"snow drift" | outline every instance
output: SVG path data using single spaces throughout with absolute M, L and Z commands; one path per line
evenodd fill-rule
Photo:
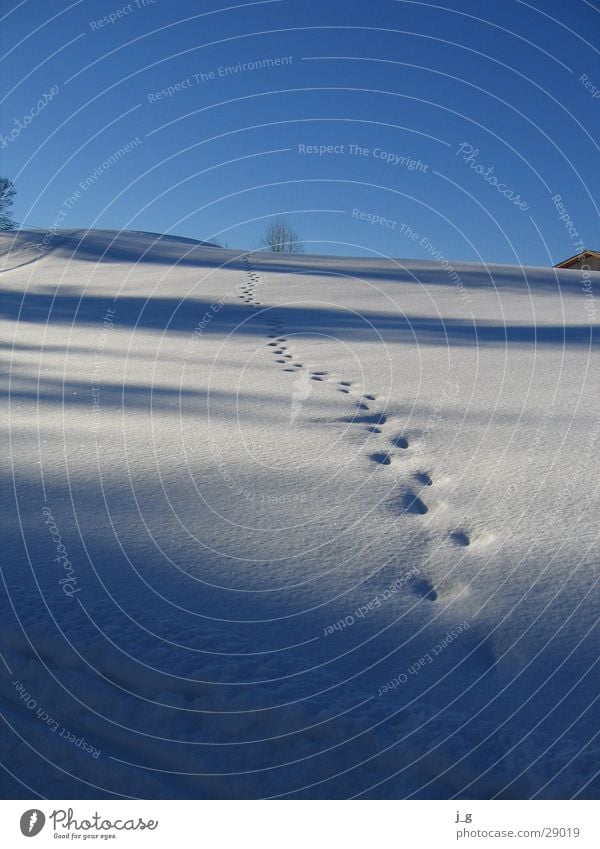
M 3 601 L 1 618 L 4 797 L 287 798 L 588 798 L 598 794 L 598 474 L 600 423 L 594 299 L 600 277 L 550 269 L 236 252 L 168 236 L 130 232 L 30 230 L 1 236 L 0 314 L 3 364 Z

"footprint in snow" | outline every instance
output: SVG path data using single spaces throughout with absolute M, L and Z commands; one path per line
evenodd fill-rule
M 415 480 L 419 484 L 424 487 L 433 485 L 433 480 L 431 476 L 426 472 L 416 472 L 413 476 Z
M 452 541 L 457 545 L 463 547 L 469 546 L 471 544 L 471 540 L 469 535 L 466 531 L 462 530 L 456 530 L 451 532 L 449 536 Z
M 438 594 L 434 586 L 430 580 L 426 578 L 420 578 L 412 583 L 412 588 L 415 594 L 422 598 L 433 602 L 437 600 Z
M 409 443 L 407 439 L 403 436 L 399 436 L 392 440 L 392 444 L 397 448 L 406 449 L 409 447 Z
M 362 424 L 376 426 L 380 426 L 385 424 L 387 420 L 386 414 L 382 413 L 368 413 L 359 415 L 358 412 L 352 416 L 342 418 L 340 421 L 347 423 L 358 424 Z
M 410 490 L 406 490 L 394 499 L 391 506 L 394 511 L 401 515 L 405 514 L 414 515 L 424 515 L 429 512 L 429 509 L 422 499 L 415 493 Z
M 383 465 L 391 465 L 391 457 L 389 453 L 382 451 L 378 451 L 380 452 L 375 452 L 369 455 L 369 459 L 378 464 Z

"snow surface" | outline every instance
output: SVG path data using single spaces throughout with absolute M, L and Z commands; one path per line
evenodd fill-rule
M 598 464 L 600 433 L 598 354 L 591 295 L 600 285 L 600 275 L 549 269 L 410 261 L 242 253 L 157 234 L 105 231 L 29 231 L 0 236 L 0 318 L 4 384 L 2 457 L 3 593 L 1 619 L 4 797 L 285 798 L 586 798 L 598 795 Z

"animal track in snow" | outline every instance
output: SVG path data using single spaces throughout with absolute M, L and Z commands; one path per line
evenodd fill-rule
M 383 451 L 379 451 L 373 453 L 369 455 L 369 459 L 378 464 L 383 465 L 391 465 L 391 457 L 389 453 Z
M 459 546 L 466 547 L 471 544 L 471 539 L 469 535 L 466 531 L 462 530 L 456 530 L 451 532 L 449 536 L 454 543 Z
M 381 412 L 371 412 L 369 403 L 378 400 L 375 394 L 363 392 L 362 385 L 358 391 L 350 380 L 337 380 L 334 388 L 342 394 L 355 396 L 354 413 L 338 420 L 346 423 L 366 426 L 366 431 L 374 436 L 382 434 L 384 426 L 388 423 L 388 416 Z M 279 317 L 267 314 L 258 320 L 264 321 L 267 340 L 266 345 L 276 357 L 275 361 L 285 372 L 298 374 L 298 370 L 303 368 L 303 363 L 297 362 L 284 343 L 287 342 L 283 321 Z M 424 487 L 432 486 L 433 482 L 430 474 L 423 471 L 413 472 L 412 476 L 416 491 L 406 488 L 393 498 L 392 509 L 399 514 L 423 515 L 429 512 L 429 508 L 418 494 Z M 255 287 L 260 283 L 260 276 L 250 270 L 250 259 L 246 256 L 249 283 L 242 291 L 241 298 L 255 309 L 260 307 L 259 302 L 254 300 Z M 370 461 L 382 466 L 390 466 L 397 458 L 394 452 L 383 448 L 371 451 L 368 455 Z M 423 598 L 434 600 L 438 597 L 437 590 L 424 578 L 415 588 Z M 449 536 L 456 545 L 470 545 L 470 540 L 465 531 L 455 530 Z M 310 369 L 308 373 L 311 381 L 325 383 L 330 379 L 326 370 Z M 392 448 L 404 450 L 409 449 L 409 440 L 403 435 L 398 435 L 390 440 Z
M 395 497 L 392 506 L 395 511 L 401 514 L 423 515 L 429 512 L 429 508 L 419 496 L 411 490 L 404 490 L 399 496 Z
M 416 580 L 412 583 L 412 588 L 415 594 L 424 599 L 431 601 L 436 601 L 438 598 L 438 592 L 434 586 L 428 578 L 423 577 Z
M 384 425 L 388 419 L 385 413 L 369 413 L 360 415 L 357 414 L 341 419 L 342 422 L 357 424 L 376 425 Z
M 479 549 L 487 546 L 493 543 L 496 539 L 496 534 L 488 530 L 483 530 L 475 532 L 470 532 L 462 528 L 458 528 L 450 534 L 450 538 L 458 545 L 464 546 L 469 545 L 476 547 Z

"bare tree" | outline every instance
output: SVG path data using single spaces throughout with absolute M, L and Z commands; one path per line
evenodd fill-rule
M 12 181 L 5 177 L 0 177 L 0 230 L 7 230 L 15 228 L 16 224 L 7 213 L 13 203 L 13 199 L 16 192 Z
M 290 225 L 282 218 L 278 218 L 269 224 L 259 243 L 260 246 L 274 253 L 284 253 L 295 254 L 304 252 L 304 246 L 294 228 Z

